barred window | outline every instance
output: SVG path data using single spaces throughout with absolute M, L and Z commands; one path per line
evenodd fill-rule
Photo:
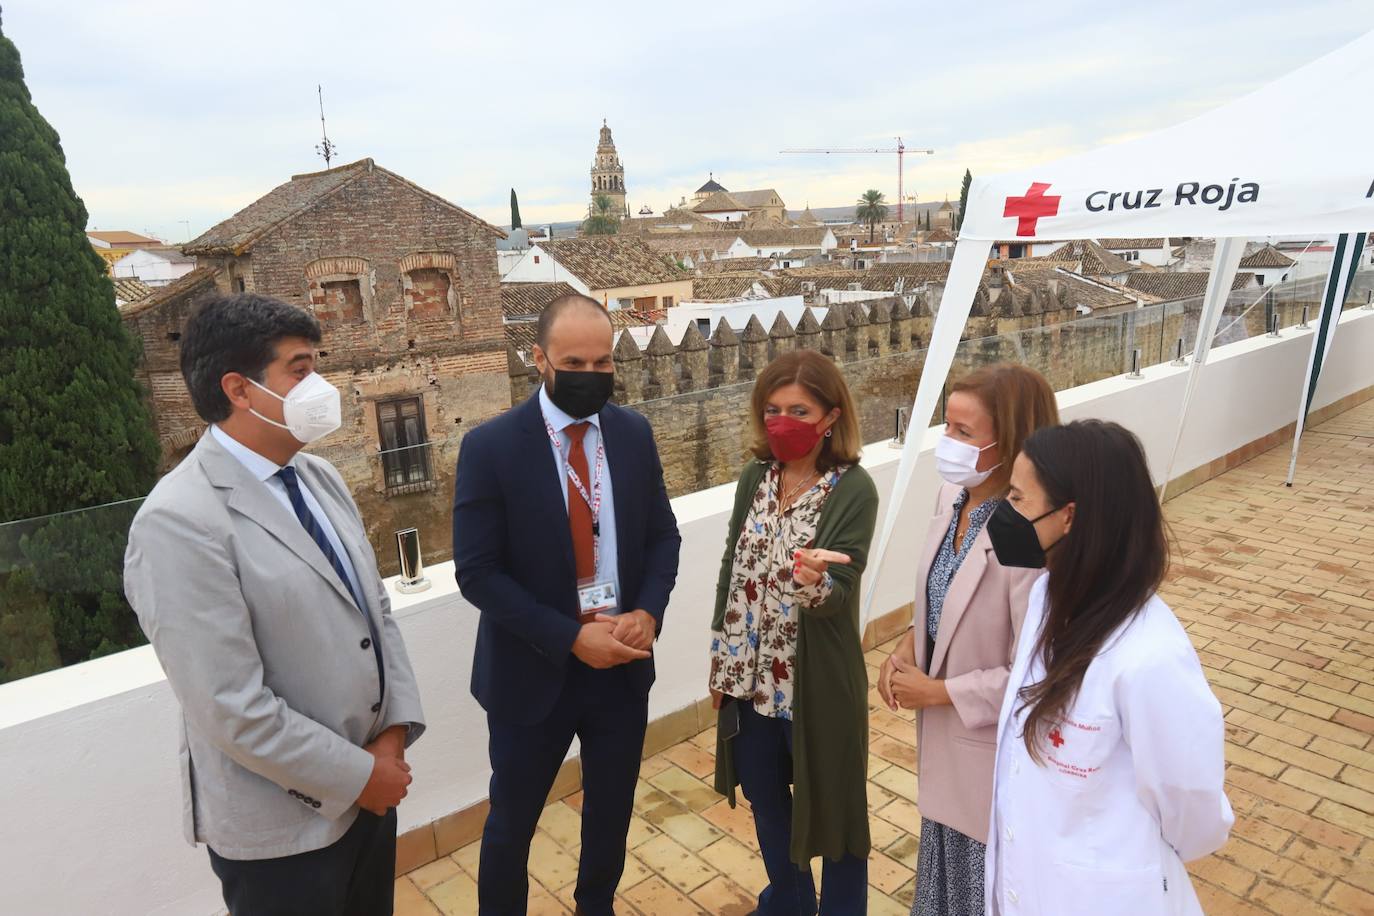
M 389 489 L 424 483 L 432 480 L 429 443 L 426 434 L 421 397 L 409 397 L 377 402 L 378 426 L 385 483 Z

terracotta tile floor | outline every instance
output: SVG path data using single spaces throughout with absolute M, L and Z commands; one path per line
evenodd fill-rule
M 1227 847 L 1191 868 L 1207 913 L 1286 915 L 1374 913 L 1374 402 L 1365 403 L 1308 432 L 1296 487 L 1282 487 L 1289 449 L 1286 444 L 1169 502 L 1167 511 L 1179 547 L 1165 595 L 1191 633 L 1228 720 L 1228 790 L 1239 819 Z M 745 914 L 765 880 L 747 808 L 732 811 L 710 789 L 714 732 L 707 732 L 644 761 L 618 909 L 621 914 Z M 873 693 L 869 798 L 875 847 L 870 865 L 870 914 L 907 914 L 912 897 L 917 852 L 913 731 L 910 714 L 896 715 L 879 706 Z M 531 858 L 531 914 L 570 913 L 578 849 L 580 795 L 547 807 Z M 406 875 L 397 881 L 397 912 L 403 916 L 476 913 L 476 844 Z M 872 677 L 891 644 L 867 654 Z

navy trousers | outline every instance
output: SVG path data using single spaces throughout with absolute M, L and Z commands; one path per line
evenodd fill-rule
M 392 913 L 396 862 L 397 813 L 393 807 L 383 818 L 362 810 L 344 836 L 328 847 L 292 856 L 258 860 L 227 860 L 211 849 L 209 855 L 213 871 L 221 881 L 223 897 L 232 916 L 388 916 Z
M 757 916 L 814 916 L 819 911 L 812 872 L 798 867 L 789 857 L 792 832 L 792 721 L 759 715 L 751 702 L 732 700 L 740 707 L 740 730 L 733 740 L 734 765 L 744 794 L 752 807 L 758 840 L 770 884 L 758 897 Z M 838 861 L 823 860 L 819 913 L 823 916 L 865 916 L 867 895 L 867 860 L 848 854 Z
M 630 689 L 623 666 L 599 671 L 570 658 L 563 691 L 550 716 L 534 726 L 512 725 L 488 715 L 490 761 L 493 771 L 490 786 L 490 810 L 483 832 L 479 873 L 479 913 L 483 916 L 523 916 L 526 912 L 528 889 L 527 869 L 530 844 L 549 793 L 574 737 L 579 738 L 583 793 L 581 851 L 575 901 L 586 916 L 611 916 L 614 895 L 624 869 L 627 837 L 647 723 L 648 697 Z

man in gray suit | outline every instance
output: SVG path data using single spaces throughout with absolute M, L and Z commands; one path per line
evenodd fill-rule
M 404 751 L 425 729 L 416 682 L 356 505 L 338 472 L 326 461 L 299 451 L 340 426 L 340 393 L 314 371 L 321 330 L 313 316 L 284 302 L 250 293 L 208 301 L 188 321 L 181 340 L 181 370 L 197 412 L 211 426 L 191 454 L 155 486 L 131 526 L 125 565 L 125 590 L 181 704 L 183 812 L 188 841 L 206 844 L 232 916 L 373 916 L 392 913 L 397 806 L 412 782 Z

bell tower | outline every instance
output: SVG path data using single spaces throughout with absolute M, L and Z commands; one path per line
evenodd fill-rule
M 596 199 L 602 195 L 611 201 L 611 215 L 618 219 L 629 218 L 623 165 L 618 158 L 611 131 L 603 118 L 603 125 L 601 129 L 594 162 L 591 169 L 591 184 L 589 213 L 596 213 Z

